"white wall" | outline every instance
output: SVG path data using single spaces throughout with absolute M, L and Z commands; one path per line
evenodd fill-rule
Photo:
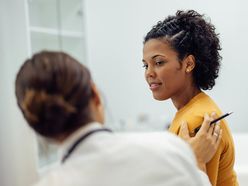
M 20 112 L 17 108 L 14 91 L 14 83 L 17 70 L 27 56 L 27 36 L 24 0 L 0 0 L 0 23 L 1 27 L 0 32 L 0 66 L 1 64 L 0 73 L 0 112 L 0 186 L 25 186 L 29 185 L 36 179 L 35 158 L 35 143 L 33 134 L 27 126 Z
M 134 120 L 142 114 L 148 114 L 152 117 L 165 118 L 171 118 L 175 111 L 170 101 L 164 102 L 160 102 L 154 101 L 148 88 L 144 81 L 142 65 L 141 61 L 142 57 L 142 41 L 144 36 L 157 21 L 162 20 L 165 16 L 175 13 L 177 9 L 194 9 L 209 16 L 219 32 L 223 50 L 222 53 L 223 58 L 221 71 L 215 87 L 209 93 L 221 107 L 223 112 L 234 111 L 234 114 L 227 119 L 233 131 L 248 131 L 248 127 L 246 118 L 247 112 L 246 106 L 248 102 L 245 95 L 248 95 L 248 84 L 246 83 L 247 59 L 246 54 L 248 39 L 247 35 L 248 31 L 248 25 L 247 20 L 248 14 L 247 9 L 248 5 L 247 1 L 243 0 L 228 1 L 226 0 L 210 0 L 206 1 L 192 0 L 183 1 L 181 0 L 124 0 L 126 1 L 106 0 L 102 1 L 96 0 L 85 0 L 87 38 L 88 46 L 88 58 L 91 70 L 95 80 L 105 94 L 112 117 L 112 122 L 119 122 L 122 120 Z
M 171 118 L 175 110 L 170 102 L 160 102 L 154 101 L 143 78 L 142 57 L 142 40 L 147 31 L 159 20 L 163 19 L 166 15 L 174 13 L 178 9 L 195 9 L 210 16 L 220 33 L 223 49 L 223 66 L 216 87 L 210 93 L 219 104 L 225 112 L 231 110 L 236 113 L 228 118 L 231 128 L 235 131 L 248 131 L 245 116 L 247 112 L 245 107 L 248 102 L 245 98 L 248 92 L 248 85 L 245 80 L 246 70 L 246 48 L 248 28 L 247 20 L 248 14 L 246 10 L 248 3 L 240 0 L 230 1 L 221 0 L 217 1 L 211 0 L 206 1 L 192 0 L 183 1 L 179 0 L 170 1 L 166 0 L 106 0 L 102 1 L 96 0 L 85 0 L 87 38 L 88 48 L 88 58 L 91 70 L 96 82 L 104 93 L 107 100 L 109 121 L 116 122 L 133 120 L 144 114 L 148 114 L 156 121 L 161 124 L 162 120 Z M 36 170 L 36 161 L 35 142 L 33 134 L 24 121 L 17 107 L 14 92 L 14 82 L 16 73 L 20 65 L 28 55 L 28 49 L 25 10 L 25 0 L 0 0 L 0 66 L 0 158 L 0 186 L 25 186 L 37 179 Z
M 248 145 L 248 135 L 244 133 L 236 133 L 233 135 L 234 139 L 235 149 L 236 153 L 235 164 L 235 170 L 237 174 L 240 186 L 246 186 L 248 182 L 248 160 L 247 162 L 248 153 L 247 149 Z

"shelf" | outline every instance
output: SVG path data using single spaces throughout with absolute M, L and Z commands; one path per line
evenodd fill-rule
M 37 32 L 32 32 L 31 35 L 31 52 L 34 53 L 44 50 L 62 51 L 66 52 L 74 57 L 78 60 L 83 63 L 85 63 L 85 55 L 86 57 L 85 48 L 85 41 L 83 37 L 79 38 L 80 37 L 61 37 L 57 35 L 54 35 L 49 32 L 44 34 L 45 33 Z
M 49 28 L 37 27 L 30 27 L 30 31 L 36 33 L 45 34 L 57 36 L 67 37 L 78 38 L 83 38 L 83 32 L 73 31 L 68 31 L 66 30 L 60 31 L 56 29 Z
M 83 31 L 84 18 L 83 9 L 83 5 L 82 0 L 29 0 L 28 6 L 29 14 L 29 23 L 31 27 L 35 27 L 48 28 L 65 30 L 82 31 Z

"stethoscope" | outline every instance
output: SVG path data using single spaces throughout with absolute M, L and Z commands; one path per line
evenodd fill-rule
M 62 164 L 65 163 L 65 162 L 70 156 L 73 152 L 78 146 L 81 142 L 91 135 L 95 133 L 102 132 L 113 132 L 109 129 L 105 128 L 98 128 L 100 129 L 95 129 L 88 132 L 83 135 L 78 139 L 75 142 L 68 150 L 67 152 L 63 157 L 61 161 Z

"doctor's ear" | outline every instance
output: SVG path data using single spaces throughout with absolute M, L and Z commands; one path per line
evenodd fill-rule
M 185 70 L 186 68 L 185 72 L 186 70 L 186 73 L 190 73 L 195 67 L 196 62 L 195 61 L 195 57 L 193 55 L 189 55 L 184 59 L 186 66 Z
M 101 96 L 99 91 L 96 86 L 94 82 L 91 82 L 92 96 L 92 98 L 94 102 L 97 106 L 102 105 Z
M 93 117 L 94 117 L 97 122 L 98 120 L 98 122 L 103 124 L 105 119 L 104 112 L 104 108 L 103 103 L 102 101 L 100 92 L 97 87 L 92 81 L 91 84 L 92 92 L 91 105 L 94 110 L 93 111 Z

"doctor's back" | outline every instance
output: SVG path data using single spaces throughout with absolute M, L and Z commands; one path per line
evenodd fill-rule
M 187 145 L 182 141 L 171 134 L 166 132 L 142 133 L 123 134 L 117 133 L 99 132 L 85 139 L 64 163 L 60 165 L 50 172 L 37 186 L 49 185 L 64 186 L 75 186 L 79 185 L 92 186 L 162 186 L 176 186 L 189 185 L 193 186 L 208 185 L 208 182 L 204 183 L 195 163 L 193 154 Z M 98 123 L 93 123 L 86 129 L 82 129 L 80 135 L 94 128 L 101 128 L 102 126 Z M 66 146 L 63 150 L 67 150 Z

